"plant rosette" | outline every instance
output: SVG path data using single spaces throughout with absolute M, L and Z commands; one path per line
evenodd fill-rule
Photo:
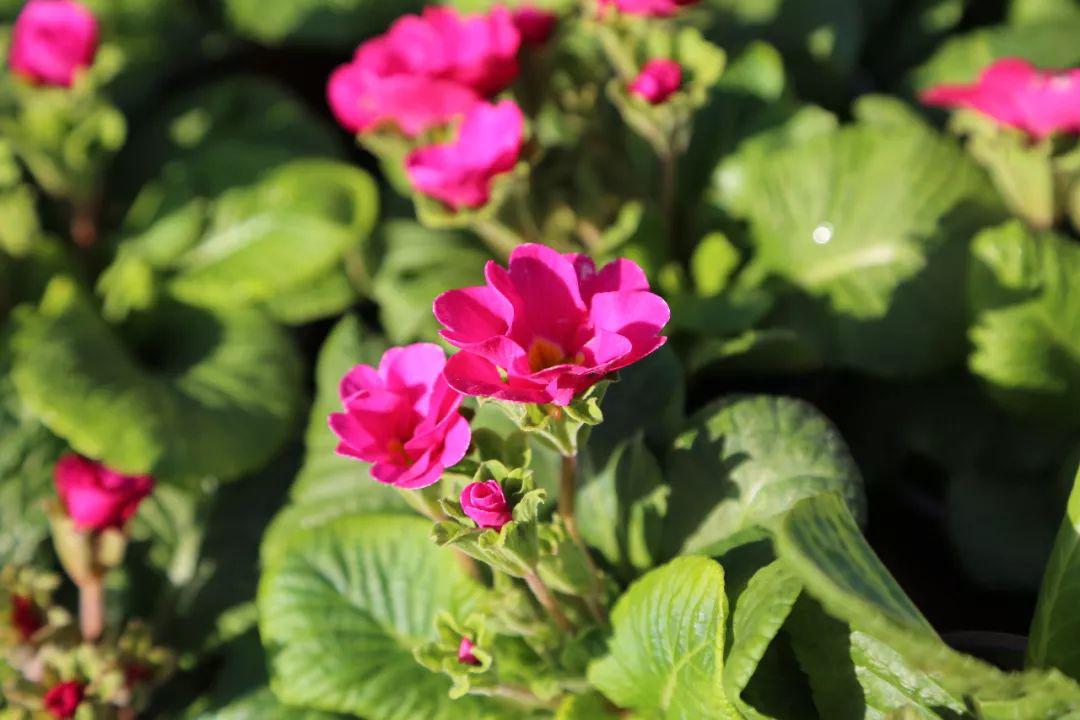
M 1048 229 L 1054 226 L 1064 214 L 1068 214 L 1076 227 L 1080 230 L 1080 143 L 1076 134 L 1055 134 L 1039 139 L 1032 138 L 1024 132 L 1001 125 L 975 111 L 961 110 L 953 115 L 949 128 L 966 139 L 969 152 L 988 172 L 1007 207 L 1034 229 Z
M 624 22 L 591 24 L 617 74 L 607 83 L 607 94 L 627 124 L 663 158 L 674 157 L 686 151 L 692 131 L 694 113 L 706 104 L 712 90 L 720 80 L 726 64 L 726 52 L 705 39 L 697 28 L 683 27 L 673 31 L 667 23 L 635 19 Z

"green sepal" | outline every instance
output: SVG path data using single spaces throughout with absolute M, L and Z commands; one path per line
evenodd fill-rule
M 122 564 L 128 540 L 126 534 L 121 530 L 114 528 L 108 528 L 98 531 L 85 531 L 77 529 L 72 521 L 58 504 L 54 503 L 49 510 L 50 527 L 57 555 L 65 571 L 76 585 L 99 578 L 106 572 Z
M 509 402 L 497 400 L 493 401 L 524 433 L 533 433 L 560 454 L 567 457 L 576 455 L 578 448 L 585 440 L 584 430 L 599 424 L 604 420 L 600 406 L 609 384 L 618 380 L 617 375 L 604 379 L 576 397 L 566 407 Z
M 432 672 L 446 673 L 453 682 L 448 695 L 454 700 L 469 693 L 477 676 L 488 673 L 493 663 L 493 656 L 489 650 L 493 639 L 481 615 L 470 615 L 463 623 L 459 623 L 449 614 L 444 612 L 439 614 L 435 622 L 438 639 L 417 647 L 413 652 L 417 662 Z M 458 650 L 463 638 L 468 638 L 473 644 L 472 653 L 481 664 L 473 665 L 459 661 Z

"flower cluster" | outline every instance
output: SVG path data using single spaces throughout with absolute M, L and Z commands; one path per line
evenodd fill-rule
M 513 11 L 498 5 L 486 14 L 463 15 L 451 7 L 428 7 L 419 15 L 406 15 L 397 20 L 386 33 L 359 46 L 352 60 L 333 71 L 327 86 L 327 99 L 339 123 L 350 132 L 364 134 L 390 128 L 411 139 L 458 122 L 457 138 L 447 143 L 414 146 L 404 162 L 414 188 L 455 210 L 483 206 L 490 197 L 492 180 L 513 169 L 519 159 L 525 134 L 524 116 L 513 100 L 492 104 L 492 99 L 512 84 L 519 73 L 518 55 L 523 46 L 545 42 L 553 33 L 557 20 L 553 14 L 526 6 Z

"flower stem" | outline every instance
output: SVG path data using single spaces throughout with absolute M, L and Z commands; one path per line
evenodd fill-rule
M 88 642 L 95 642 L 103 635 L 104 625 L 104 590 L 103 577 L 98 574 L 90 574 L 85 577 L 78 586 L 79 592 L 79 616 L 80 628 L 83 639 Z
M 492 219 L 478 221 L 473 225 L 473 229 L 495 254 L 503 259 L 508 259 L 513 250 L 524 241 L 522 237 L 502 223 Z
M 668 236 L 668 242 L 672 247 L 676 243 L 676 224 L 677 170 L 677 156 L 675 152 L 669 149 L 660 154 L 661 174 L 661 207 Z
M 504 698 L 530 707 L 543 708 L 554 710 L 557 706 L 552 701 L 544 701 L 526 687 L 515 685 L 504 684 L 490 687 L 475 688 L 471 690 L 471 694 Z
M 536 573 L 532 572 L 525 576 L 526 584 L 541 605 L 548 613 L 559 628 L 565 632 L 570 632 L 573 626 L 560 608 L 556 599 L 551 591 Z
M 576 493 L 577 459 L 576 455 L 563 455 L 559 499 L 559 512 L 568 533 L 585 560 L 592 578 L 592 587 L 589 595 L 584 598 L 589 611 L 597 621 L 603 624 L 607 622 L 606 612 L 600 599 L 602 592 L 599 569 L 594 562 L 588 547 L 581 537 L 576 525 L 575 513 Z

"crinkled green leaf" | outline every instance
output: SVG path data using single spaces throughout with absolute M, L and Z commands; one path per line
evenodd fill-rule
M 613 631 L 607 656 L 591 664 L 588 673 L 589 681 L 618 706 L 633 710 L 642 718 L 690 720 L 700 718 L 739 718 L 725 697 L 721 686 L 727 605 L 723 568 L 713 560 L 701 557 L 687 557 L 677 559 L 647 574 L 633 584 L 617 603 L 612 614 Z
M 300 400 L 300 363 L 290 339 L 258 312 L 241 310 L 211 314 L 173 303 L 140 320 L 130 335 L 138 340 L 131 344 L 98 317 L 88 301 L 70 280 L 59 278 L 50 285 L 38 310 L 23 313 L 14 340 L 13 379 L 23 403 L 77 451 L 125 472 L 152 472 L 161 479 L 199 478 L 206 475 L 229 478 L 257 468 L 269 460 L 287 436 Z
M 980 717 L 1007 720 L 1057 718 L 1080 709 L 1080 686 L 1056 670 L 1009 673 L 947 647 L 884 567 L 863 537 L 841 497 L 829 494 L 803 499 L 774 526 L 774 541 L 779 556 L 804 585 L 806 593 L 820 602 L 828 613 L 885 646 L 911 668 L 923 673 L 954 697 L 970 696 L 979 708 Z
M 763 524 L 792 507 L 802 497 L 838 491 L 860 516 L 865 505 L 862 478 L 842 438 L 829 420 L 804 401 L 784 397 L 747 396 L 719 400 L 702 409 L 690 419 L 668 457 L 666 475 L 671 486 L 664 536 L 665 551 L 672 553 L 708 552 L 716 554 L 733 545 L 763 536 Z
M 498 706 L 470 695 L 452 702 L 447 695 L 450 679 L 422 668 L 413 657 L 413 649 L 436 638 L 435 617 L 444 610 L 459 618 L 467 614 L 480 598 L 482 588 L 466 576 L 453 553 L 436 548 L 428 539 L 428 521 L 400 516 L 354 515 L 341 517 L 313 530 L 292 535 L 281 558 L 265 570 L 258 593 L 260 633 L 270 658 L 272 688 L 279 699 L 288 704 L 360 715 L 371 720 L 450 720 L 461 717 L 480 718 L 500 716 Z
M 970 360 L 971 369 L 989 383 L 992 393 L 1008 407 L 1025 417 L 1046 423 L 1057 422 L 1070 427 L 1080 427 L 1080 287 L 1075 279 L 1080 276 L 1080 246 L 1070 239 L 1049 232 L 1033 234 L 1016 221 L 981 233 L 972 247 L 973 260 L 969 285 L 974 322 L 971 332 L 974 350 Z
M 1000 217 L 998 198 L 979 167 L 953 142 L 942 137 L 893 100 L 864 97 L 856 106 L 859 123 L 778 148 L 755 142 L 721 164 L 715 177 L 718 197 L 726 210 L 749 221 L 757 268 L 791 287 L 787 306 L 775 310 L 776 322 L 804 331 L 823 351 L 830 363 L 888 375 L 919 373 L 946 366 L 958 359 L 964 348 L 963 279 L 966 243 L 975 229 Z

